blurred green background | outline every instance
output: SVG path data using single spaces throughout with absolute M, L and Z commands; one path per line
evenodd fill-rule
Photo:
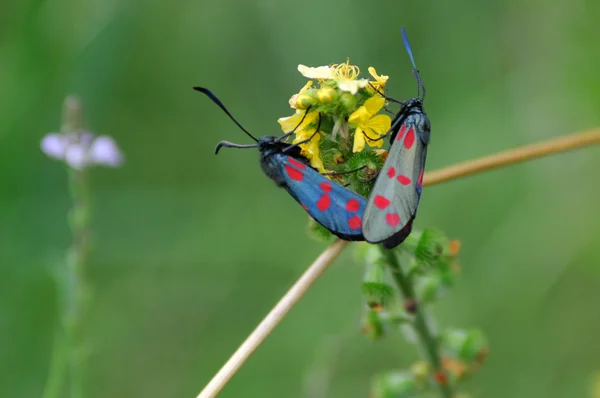
M 401 43 L 400 26 L 405 24 L 427 92 L 426 107 L 433 127 L 427 167 L 428 171 L 466 159 L 600 125 L 600 57 L 597 1 L 382 1 L 236 1 L 7 0 L 0 9 L 0 397 L 39 397 L 46 378 L 57 311 L 51 268 L 60 264 L 71 241 L 65 215 L 70 205 L 64 167 L 41 154 L 38 143 L 45 133 L 59 130 L 62 100 L 73 92 L 83 98 L 88 124 L 95 132 L 114 135 L 128 158 L 122 170 L 97 169 L 92 172 L 95 246 L 88 276 L 94 292 L 85 327 L 89 348 L 88 397 L 194 397 L 324 246 L 305 236 L 306 214 L 288 195 L 260 172 L 256 151 L 225 151 L 214 157 L 213 148 L 221 138 L 245 144 L 248 140 L 213 104 L 190 87 L 203 84 L 214 90 L 246 127 L 257 135 L 281 133 L 275 119 L 292 114 L 287 101 L 306 81 L 295 69 L 299 63 L 313 66 L 342 62 L 348 57 L 366 73 L 369 65 L 390 76 L 389 94 L 402 100 L 415 94 L 416 87 Z M 600 254 L 600 147 L 559 155 L 426 189 L 415 227 L 435 226 L 463 242 L 460 283 L 433 309 L 441 327 L 481 327 L 488 336 L 491 352 L 485 365 L 465 387 L 475 397 L 589 397 L 592 376 L 600 369 L 599 318 Z M 322 375 L 326 397 L 366 397 L 372 376 L 379 371 L 407 366 L 419 356 L 399 334 L 373 344 L 359 332 L 363 303 L 360 292 L 362 271 L 348 249 L 226 387 L 222 397 L 315 397 L 315 374 Z

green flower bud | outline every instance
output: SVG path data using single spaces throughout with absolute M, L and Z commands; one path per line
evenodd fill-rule
M 427 382 L 429 378 L 431 372 L 430 367 L 428 363 L 424 361 L 418 361 L 411 366 L 411 370 L 419 386 L 424 386 Z
M 432 274 L 425 275 L 421 277 L 416 280 L 416 290 L 417 296 L 422 303 L 429 303 L 435 300 L 440 296 L 443 291 L 444 286 L 440 277 L 437 273 L 430 273 Z
M 317 97 L 319 102 L 323 104 L 329 104 L 335 101 L 335 100 L 337 96 L 337 92 L 334 88 L 330 87 L 323 87 L 317 91 Z
M 380 311 L 386 304 L 390 297 L 392 297 L 394 293 L 394 288 L 386 282 L 387 276 L 385 264 L 377 259 L 378 260 L 368 262 L 366 266 L 366 271 L 362 288 L 363 295 L 364 295 L 368 306 L 376 311 Z
M 339 152 L 334 153 L 332 157 L 333 162 L 338 165 L 341 164 L 345 163 L 345 158 L 343 153 L 338 151 Z
M 362 321 L 362 325 L 361 332 L 367 335 L 371 340 L 376 340 L 382 337 L 384 333 L 384 324 L 378 312 L 374 310 L 368 310 L 364 316 Z
M 347 92 L 343 92 L 339 98 L 340 102 L 345 110 L 350 113 L 357 109 L 357 100 L 355 96 Z
M 456 329 L 451 329 L 453 330 L 446 331 L 443 336 L 443 346 L 451 355 L 453 357 L 465 363 L 481 363 L 487 354 L 487 341 L 484 335 L 480 330 L 474 329 L 468 331 Z
M 415 257 L 418 263 L 426 266 L 430 266 L 434 265 L 434 262 L 440 258 L 447 244 L 447 239 L 442 233 L 434 229 L 428 228 L 423 231 L 420 239 L 415 250 Z
M 296 108 L 299 109 L 308 109 L 308 108 L 316 103 L 316 98 L 315 91 L 313 90 L 308 90 L 304 92 L 299 94 L 296 98 Z
M 373 383 L 372 390 L 373 395 L 378 398 L 418 398 L 421 391 L 413 374 L 406 371 L 393 371 L 376 377 Z

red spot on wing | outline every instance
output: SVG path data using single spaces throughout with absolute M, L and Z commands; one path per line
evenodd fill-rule
M 413 128 L 409 128 L 408 132 L 404 141 L 404 145 L 406 149 L 410 149 L 413 145 L 415 140 L 415 132 Z
M 351 199 L 347 202 L 346 206 L 346 210 L 350 212 L 354 212 L 358 211 L 360 207 L 360 203 L 358 200 L 354 199 Z
M 397 226 L 400 222 L 400 216 L 397 214 L 399 213 L 390 213 L 386 214 L 386 222 L 392 227 L 393 227 Z
M 355 215 L 348 220 L 348 222 L 350 229 L 360 229 L 362 224 L 362 221 L 360 217 L 361 216 Z
M 306 169 L 306 165 L 302 163 L 291 157 L 289 157 L 288 160 L 291 164 L 298 168 L 303 170 Z
M 396 171 L 394 167 L 393 166 L 389 168 L 387 174 L 389 178 L 394 178 L 395 176 Z
M 408 177 L 404 175 L 401 175 L 397 177 L 397 180 L 403 185 L 409 185 L 411 183 L 411 179 Z
M 403 124 L 401 128 L 396 137 L 397 142 L 398 141 L 402 139 L 406 131 L 406 125 Z
M 390 202 L 388 199 L 380 195 L 377 195 L 374 199 L 374 203 L 378 208 L 383 210 L 384 209 L 388 206 L 389 206 Z
M 325 194 L 316 202 L 317 207 L 320 211 L 324 211 L 328 209 L 331 203 L 331 200 L 329 195 Z
M 421 188 L 422 186 L 424 170 L 423 167 L 420 172 L 420 174 L 418 180 L 418 184 Z
M 286 164 L 285 169 L 288 175 L 292 180 L 301 181 L 302 181 L 303 177 L 303 173 L 300 171 Z
M 320 185 L 321 189 L 325 192 L 329 192 L 332 190 L 332 186 L 330 182 L 328 181 L 323 181 L 325 182 L 321 182 Z

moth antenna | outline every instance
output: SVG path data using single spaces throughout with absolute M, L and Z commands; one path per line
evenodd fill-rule
M 207 96 L 211 100 L 224 111 L 235 124 L 250 137 L 256 142 L 259 140 L 256 138 L 237 121 L 224 105 L 214 93 L 212 93 L 209 89 L 201 87 L 193 87 L 194 90 L 201 92 Z
M 419 74 L 412 52 L 410 44 L 407 37 L 406 32 L 404 27 L 401 27 L 402 33 L 404 46 L 407 52 L 414 70 L 412 72 L 416 79 L 418 84 L 418 91 L 417 95 L 422 102 L 425 97 L 426 91 Z
M 275 142 L 279 142 L 286 138 L 295 133 L 295 132 L 305 119 L 311 107 L 309 106 L 306 110 L 306 111 L 300 121 L 294 128 L 291 132 L 286 133 L 282 136 L 278 137 Z
M 387 96 L 376 88 L 376 87 L 372 85 L 373 84 L 369 82 L 369 85 L 378 93 L 384 98 L 388 101 L 402 105 L 406 105 L 406 102 L 401 101 Z
M 256 144 L 244 145 L 243 145 L 232 143 L 228 141 L 222 141 L 217 144 L 217 145 L 215 149 L 215 154 L 219 154 L 218 153 L 221 147 L 238 148 L 243 148 L 241 149 L 248 148 L 256 148 L 257 146 Z

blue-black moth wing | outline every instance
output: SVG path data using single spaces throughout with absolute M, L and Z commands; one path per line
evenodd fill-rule
M 392 248 L 402 243 L 411 232 L 412 223 L 416 215 L 422 189 L 422 182 L 430 131 L 429 121 L 425 113 L 417 109 L 401 119 L 400 129 L 392 138 L 392 143 L 387 158 L 371 192 L 365 211 L 363 219 L 363 233 L 367 241 L 371 243 L 383 243 L 386 248 Z
M 345 240 L 364 240 L 362 232 L 362 219 L 366 204 L 366 199 L 323 176 L 313 169 L 290 156 L 280 153 L 272 155 L 273 166 L 278 167 L 283 184 L 282 185 L 287 191 L 309 214 L 315 220 L 335 235 Z

